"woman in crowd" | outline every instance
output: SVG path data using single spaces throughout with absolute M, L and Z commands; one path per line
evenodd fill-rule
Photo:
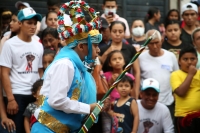
M 48 27 L 46 29 L 42 31 L 41 36 L 41 38 L 40 38 L 44 47 L 44 49 L 48 49 L 48 48 L 53 50 L 57 53 L 61 50 L 59 49 L 63 46 L 60 44 L 60 40 L 59 35 L 57 31 L 57 29 Z
M 46 19 L 47 17 L 46 22 L 47 27 L 56 28 L 57 28 L 58 24 L 57 23 L 58 19 L 57 18 L 57 13 L 54 11 L 49 11 L 46 15 Z
M 111 37 L 112 41 L 110 45 L 105 46 L 101 48 L 100 56 L 100 60 L 102 64 L 103 62 L 103 70 L 104 72 L 108 71 L 106 70 L 109 65 L 110 64 L 105 62 L 107 56 L 110 52 L 115 50 L 119 50 L 123 53 L 125 61 L 125 66 L 127 65 L 134 55 L 135 55 L 136 51 L 134 47 L 130 45 L 124 44 L 122 40 L 124 39 L 124 36 L 126 28 L 124 23 L 120 21 L 115 21 L 111 23 L 110 27 Z M 134 88 L 136 92 L 136 94 L 135 98 L 138 98 L 139 93 L 140 81 L 140 71 L 138 59 L 133 63 L 132 71 L 133 69 L 133 74 L 135 78 L 135 83 Z M 133 93 L 132 96 L 134 95 Z
M 132 33 L 132 37 L 126 40 L 130 43 L 129 44 L 133 45 L 136 49 L 137 51 L 140 47 L 140 45 L 143 45 L 146 39 L 145 36 L 145 32 L 144 34 L 145 29 L 144 24 L 142 20 L 134 20 L 132 24 L 132 31 L 131 29 Z
M 4 43 L 4 42 L 10 38 L 11 38 L 16 35 L 18 34 L 16 33 L 18 33 L 20 28 L 19 25 L 17 16 L 18 12 L 14 12 L 16 13 L 13 13 L 11 17 L 10 28 L 10 32 L 5 36 L 1 39 L 0 46 L 0 54 Z
M 145 24 L 145 34 L 148 30 L 155 29 L 159 31 L 159 27 L 158 22 L 160 22 L 161 15 L 160 10 L 156 7 L 153 7 L 149 8 L 149 9 L 145 18 L 145 22 L 144 20 Z
M 1 10 L 0 13 L 0 38 L 2 38 L 5 32 L 7 32 L 9 29 L 9 24 L 11 20 L 11 17 L 12 13 L 9 9 L 3 8 L 4 9 L 0 9 Z

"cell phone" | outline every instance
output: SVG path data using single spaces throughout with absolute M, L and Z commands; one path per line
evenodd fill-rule
M 114 15 L 114 13 L 113 12 L 109 12 L 108 15 L 108 16 L 113 17 Z

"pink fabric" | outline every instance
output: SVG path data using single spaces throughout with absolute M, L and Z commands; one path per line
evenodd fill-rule
M 124 23 L 126 27 L 125 36 L 130 36 L 130 33 L 129 26 L 126 19 L 123 18 L 116 14 L 115 13 L 113 20 L 116 21 L 120 21 Z M 105 14 L 102 14 L 101 17 L 106 18 Z
M 114 88 L 110 95 L 110 101 L 112 102 L 119 98 L 120 98 L 120 96 L 116 88 Z M 106 78 L 107 82 L 109 82 L 112 77 L 112 72 L 105 72 L 104 75 Z M 133 75 L 129 73 L 126 73 L 127 77 L 128 76 L 134 80 L 135 79 Z

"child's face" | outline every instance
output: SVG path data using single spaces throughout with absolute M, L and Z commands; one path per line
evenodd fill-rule
M 124 58 L 122 54 L 118 52 L 116 53 L 114 53 L 110 59 L 110 61 L 109 66 L 113 68 L 115 70 L 119 70 L 123 69 L 123 67 L 125 64 Z
M 168 18 L 171 20 L 178 20 L 178 18 L 179 14 L 175 11 L 172 11 L 169 16 Z
M 181 30 L 179 26 L 179 24 L 171 24 L 166 27 L 166 32 L 165 32 L 168 39 L 168 40 L 173 41 L 175 41 L 180 40 Z
M 196 56 L 194 55 L 196 54 L 190 53 L 186 53 L 182 55 L 182 56 L 179 60 L 180 69 L 185 72 L 188 73 L 189 69 L 190 64 L 191 65 L 196 66 L 198 60 Z
M 196 28 L 200 27 L 200 23 L 198 19 L 195 24 Z
M 54 59 L 53 55 L 48 54 L 48 55 L 43 56 L 43 66 L 44 70 L 48 67 L 53 60 Z
M 48 6 L 48 11 L 56 11 L 54 12 L 58 13 L 60 8 L 58 7 L 60 6 L 54 5 L 52 6 Z
M 127 81 L 123 82 L 119 82 L 117 86 L 117 89 L 120 95 L 120 97 L 125 97 L 129 95 L 131 91 L 131 86 L 129 82 Z
M 198 50 L 200 47 L 200 31 L 199 31 L 195 33 L 194 36 L 193 43 Z
M 36 98 L 36 101 L 38 99 L 40 94 L 40 90 L 42 86 L 40 86 L 35 94 L 32 95 Z

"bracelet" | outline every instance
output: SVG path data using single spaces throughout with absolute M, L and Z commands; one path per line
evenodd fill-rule
M 14 101 L 16 99 L 11 99 L 13 100 L 8 100 L 8 102 Z

